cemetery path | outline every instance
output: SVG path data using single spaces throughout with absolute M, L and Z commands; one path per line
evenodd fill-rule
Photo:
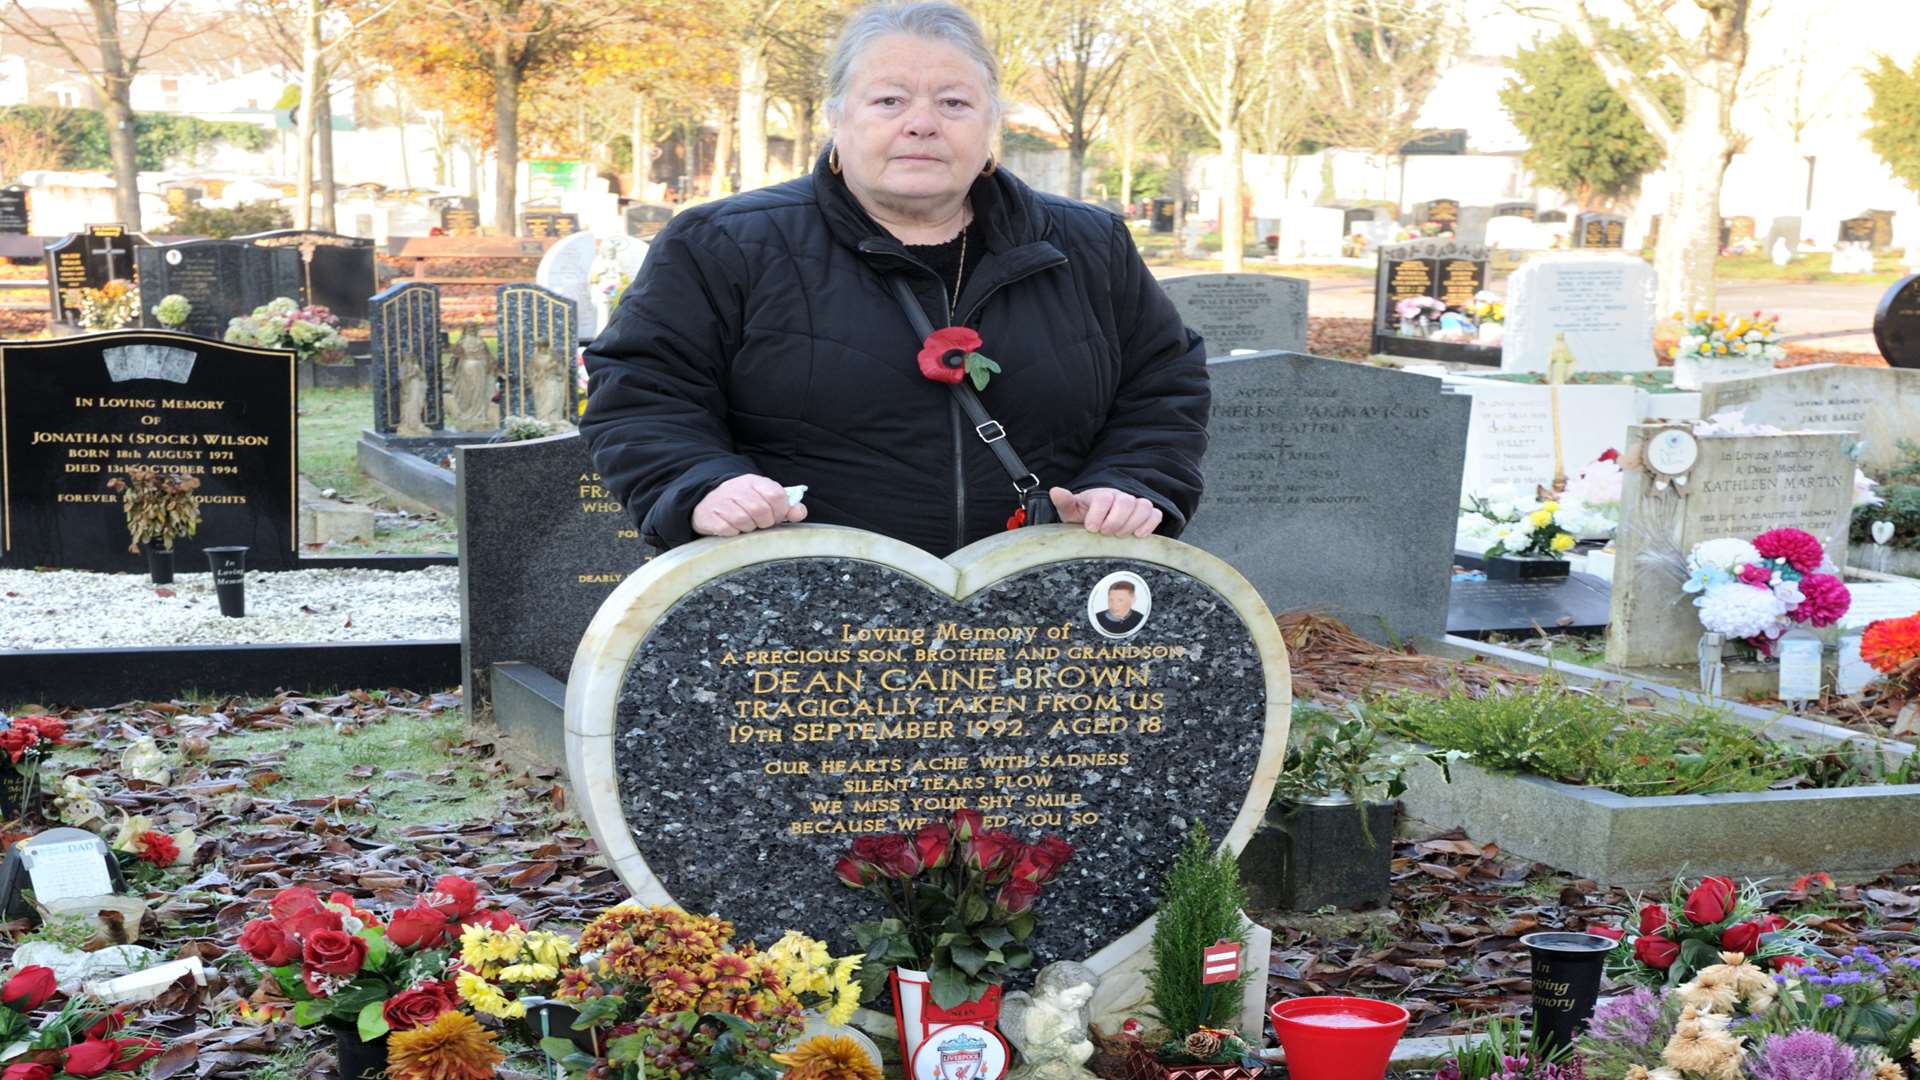
M 1878 354 L 1871 332 L 1874 312 L 1886 290 L 1880 285 L 1834 283 L 1787 283 L 1760 281 L 1721 281 L 1717 287 L 1722 308 L 1737 311 L 1761 310 L 1780 313 L 1782 330 L 1790 340 L 1798 335 L 1856 330 L 1861 333 L 1820 339 L 1817 348 L 1828 351 Z

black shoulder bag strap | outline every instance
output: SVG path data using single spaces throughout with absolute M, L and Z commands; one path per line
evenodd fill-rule
M 1011 480 L 1020 506 L 1025 512 L 1024 525 L 1057 524 L 1058 518 L 1049 494 L 1038 477 L 1028 468 L 1009 442 L 1005 428 L 989 414 L 976 392 L 964 378 L 951 386 L 954 396 L 978 436 L 988 447 Z M 890 274 L 889 279 L 896 297 L 915 332 L 924 341 L 933 335 L 934 329 L 910 285 L 901 274 Z

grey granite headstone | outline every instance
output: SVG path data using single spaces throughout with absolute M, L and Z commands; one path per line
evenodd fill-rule
M 622 579 L 649 556 L 633 521 L 601 483 L 583 439 L 572 432 L 540 439 L 461 446 L 455 448 L 465 700 L 475 705 L 490 698 L 489 673 L 494 662 L 527 662 L 564 683 L 577 645 L 595 611 Z
M 370 354 L 373 366 L 374 430 L 382 434 L 393 434 L 402 423 L 401 378 L 404 365 L 410 358 L 419 363 L 426 380 L 425 427 L 436 430 L 443 427 L 441 383 L 441 351 L 444 339 L 441 330 L 439 285 L 412 283 L 393 286 L 372 297 L 369 304 L 371 325 Z
M 1493 215 L 1493 208 L 1488 206 L 1462 206 L 1459 211 L 1459 217 L 1454 230 L 1456 238 L 1466 243 L 1483 244 L 1487 242 L 1487 226 Z
M 1746 423 L 1767 425 L 1790 431 L 1845 431 L 1854 433 L 1864 443 L 1857 461 L 1872 478 L 1883 480 L 1906 458 L 1898 445 L 1904 441 L 1920 441 L 1920 371 L 1888 367 L 1818 364 L 1738 378 L 1706 381 L 1701 388 L 1700 415 L 1707 418 L 1725 410 L 1740 410 Z
M 1226 559 L 1253 583 L 1274 611 L 1327 611 L 1376 642 L 1443 633 L 1471 402 L 1430 377 L 1295 353 L 1270 353 L 1208 362 L 1212 398 L 1203 500 L 1182 539 Z
M 578 312 L 574 300 L 539 285 L 511 284 L 496 288 L 496 312 L 500 361 L 506 384 L 502 397 L 503 416 L 529 416 L 569 423 L 576 417 L 577 384 L 573 374 L 578 350 Z M 560 415 L 543 415 L 537 384 L 539 369 L 547 362 L 561 365 L 566 379 L 559 407 L 565 411 Z
M 1194 275 L 1166 280 L 1161 285 L 1186 325 L 1204 338 L 1208 356 L 1224 356 L 1236 349 L 1298 351 L 1306 349 L 1309 281 L 1260 273 Z

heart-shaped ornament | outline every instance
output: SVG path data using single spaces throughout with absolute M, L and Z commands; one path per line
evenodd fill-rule
M 852 949 L 850 925 L 884 916 L 871 895 L 839 883 L 833 861 L 860 836 L 909 830 L 969 807 L 1026 842 L 1054 833 L 1073 843 L 1076 854 L 1040 898 L 1035 964 L 1131 953 L 1141 942 L 1115 943 L 1153 914 L 1154 893 L 1195 821 L 1237 852 L 1263 818 L 1284 753 L 1291 700 L 1285 646 L 1257 591 L 1224 561 L 1166 538 L 1099 538 L 1069 525 L 1022 529 L 988 538 L 943 559 L 877 534 L 823 526 L 788 526 L 724 540 L 704 540 L 661 555 L 621 584 L 601 607 L 580 645 L 568 683 L 566 746 L 572 786 L 603 852 L 638 900 L 718 913 L 763 945 L 794 927 Z
M 1874 521 L 1871 525 L 1871 536 L 1876 544 L 1883 545 L 1890 541 L 1894 533 L 1894 525 L 1890 520 Z

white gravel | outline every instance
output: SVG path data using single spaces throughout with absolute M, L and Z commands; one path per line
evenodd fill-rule
M 177 574 L 171 586 L 153 586 L 144 574 L 109 574 L 75 571 L 0 570 L 0 650 L 290 642 L 325 642 L 459 639 L 458 568 L 442 566 L 402 572 L 350 569 L 246 573 L 246 617 L 222 617 L 209 573 Z

